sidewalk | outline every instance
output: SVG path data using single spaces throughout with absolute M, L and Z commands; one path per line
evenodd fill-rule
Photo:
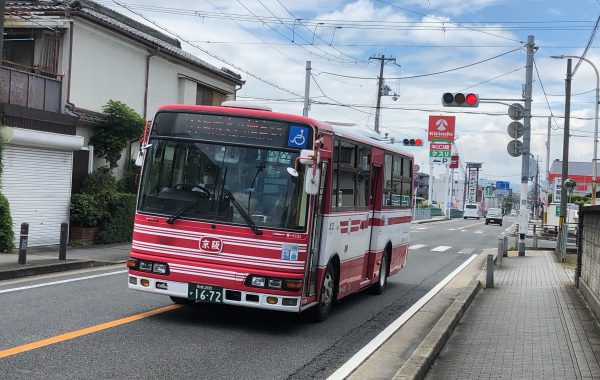
M 10 279 L 42 274 L 102 266 L 117 264 L 125 262 L 128 258 L 130 253 L 131 243 L 120 243 L 122 244 L 94 245 L 86 247 L 76 248 L 67 247 L 66 260 L 58 260 L 58 246 L 46 247 L 36 247 L 28 248 L 25 265 L 18 264 L 18 253 L 0 254 L 0 281 Z
M 562 267 L 555 262 L 551 252 L 527 251 L 525 257 L 508 257 L 503 259 L 503 269 L 494 271 L 495 288 L 481 290 L 459 323 L 427 375 L 426 379 L 600 379 L 600 329 L 575 288 L 569 281 Z

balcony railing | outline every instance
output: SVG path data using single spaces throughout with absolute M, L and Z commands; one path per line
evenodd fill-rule
M 41 110 L 61 113 L 61 94 L 62 88 L 60 79 L 49 78 L 45 76 L 17 69 L 2 66 L 0 69 L 0 103 L 8 103 Z

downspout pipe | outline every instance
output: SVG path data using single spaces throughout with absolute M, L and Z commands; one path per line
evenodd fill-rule
M 69 31 L 69 48 L 68 59 L 67 82 L 67 90 L 65 106 L 71 111 L 74 112 L 75 106 L 71 101 L 70 96 L 71 87 L 72 71 L 72 64 L 73 46 L 74 20 L 69 21 L 70 26 Z M 71 15 L 67 12 L 66 16 L 68 17 Z

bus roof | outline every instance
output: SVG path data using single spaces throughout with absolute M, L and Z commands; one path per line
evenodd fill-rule
M 159 107 L 158 112 L 165 111 L 204 112 L 223 114 L 227 114 L 240 116 L 255 117 L 287 121 L 307 124 L 312 125 L 323 131 L 327 131 L 336 135 L 377 147 L 382 149 L 413 158 L 413 155 L 399 149 L 386 142 L 381 140 L 381 136 L 368 128 L 363 126 L 358 126 L 338 125 L 321 121 L 316 119 L 292 114 L 275 112 L 265 110 L 246 108 L 215 106 L 210 106 L 179 104 L 168 104 Z

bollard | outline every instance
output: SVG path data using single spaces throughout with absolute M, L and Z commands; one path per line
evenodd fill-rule
M 486 288 L 492 288 L 494 287 L 493 268 L 493 255 L 488 253 L 487 260 L 486 283 Z
M 533 248 L 536 249 L 538 248 L 538 239 L 536 230 L 536 226 L 534 223 L 533 228 Z
M 517 232 L 515 235 L 515 246 L 514 244 L 515 250 L 519 251 L 518 250 L 519 244 L 519 235 Z
M 498 240 L 498 250 L 497 254 L 496 265 L 498 268 L 502 268 L 502 259 L 504 252 L 504 239 L 503 237 L 499 237 Z
M 63 222 L 62 224 L 61 222 L 60 237 L 59 256 L 59 260 L 66 260 L 66 249 L 68 233 L 68 224 L 67 222 Z
M 526 243 L 526 234 L 520 234 L 520 236 L 523 242 L 518 246 L 518 256 L 525 256 L 525 252 L 526 246 L 525 241 Z
M 505 236 L 503 238 L 503 257 L 508 257 L 508 238 L 509 237 Z
M 28 236 L 29 224 L 27 223 L 22 223 L 21 226 L 19 243 L 18 264 L 22 264 L 22 265 L 26 264 L 26 253 L 28 240 Z

